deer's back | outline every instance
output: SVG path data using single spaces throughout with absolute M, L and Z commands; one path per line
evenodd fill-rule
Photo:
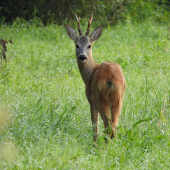
M 110 62 L 105 62 L 101 64 L 96 71 L 93 76 L 92 87 L 94 96 L 95 95 L 100 95 L 102 96 L 97 96 L 97 98 L 104 98 L 108 101 L 109 100 L 114 100 L 114 99 L 117 95 L 119 98 L 123 98 L 123 94 L 125 90 L 126 86 L 126 82 L 120 65 L 116 63 Z

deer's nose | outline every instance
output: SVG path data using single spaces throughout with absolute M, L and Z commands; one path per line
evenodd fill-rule
M 77 58 L 83 61 L 87 59 L 86 55 L 81 55 Z

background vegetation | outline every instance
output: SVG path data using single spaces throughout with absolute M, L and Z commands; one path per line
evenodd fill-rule
M 43 24 L 51 23 L 55 23 L 62 24 L 76 20 L 75 19 L 75 12 L 82 18 L 87 17 L 92 10 L 94 12 L 95 20 L 103 24 L 110 23 L 114 24 L 119 21 L 123 21 L 130 17 L 132 20 L 139 21 L 144 20 L 149 17 L 154 17 L 155 20 L 166 20 L 170 19 L 169 15 L 170 1 L 168 0 L 28 0 L 30 1 L 22 0 L 6 0 L 0 2 L 0 13 L 1 23 L 9 22 L 13 22 L 17 18 L 21 18 L 24 20 L 29 21 L 37 17 L 41 20 Z
M 103 15 L 98 14 L 96 9 L 92 30 L 99 24 L 107 23 L 103 30 L 102 36 L 94 43 L 93 48 L 94 60 L 99 63 L 107 61 L 111 61 L 119 63 L 123 70 L 127 84 L 127 88 L 125 93 L 122 112 L 118 128 L 118 139 L 109 140 L 108 145 L 105 144 L 103 128 L 103 123 L 100 118 L 99 126 L 100 134 L 97 143 L 94 147 L 89 105 L 84 92 L 85 88 L 78 69 L 75 57 L 75 45 L 68 37 L 65 29 L 61 24 L 69 21 L 74 26 L 76 25 L 75 20 L 65 18 L 58 21 L 49 17 L 50 22 L 44 21 L 38 14 L 35 9 L 39 9 L 37 5 L 34 10 L 35 14 L 31 18 L 23 19 L 13 17 L 14 21 L 10 24 L 5 24 L 5 21 L 9 21 L 7 16 L 1 23 L 0 30 L 0 38 L 7 40 L 12 40 L 13 44 L 7 43 L 7 64 L 4 60 L 0 69 L 0 169 L 79 169 L 109 169 L 169 169 L 170 165 L 170 82 L 169 76 L 170 70 L 170 24 L 168 19 L 169 13 L 164 3 L 154 6 L 157 1 L 130 1 L 129 6 L 134 5 L 134 8 L 129 8 L 129 12 L 123 14 L 124 20 L 119 19 L 116 25 L 109 24 L 116 19 L 111 19 L 103 20 L 110 15 L 109 10 L 101 10 L 105 8 L 100 8 Z M 77 12 L 82 16 L 82 30 L 86 30 L 87 20 L 91 12 L 90 6 L 89 11 L 83 12 L 83 8 L 76 6 Z M 100 21 L 96 18 L 102 17 Z M 104 1 L 103 4 L 108 2 L 112 1 Z M 121 1 L 118 3 L 123 3 L 126 1 Z M 43 13 L 47 16 L 47 11 Z M 49 23 L 53 20 L 53 24 Z M 104 13 L 108 11 L 107 15 Z

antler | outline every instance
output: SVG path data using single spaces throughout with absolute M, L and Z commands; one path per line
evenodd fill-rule
M 80 16 L 78 19 L 77 14 L 75 14 L 76 16 L 77 21 L 78 29 L 80 35 L 83 35 L 83 33 L 80 27 Z
M 90 31 L 90 29 L 93 17 L 93 13 L 92 11 L 91 17 L 92 18 L 88 20 L 88 27 L 86 33 L 86 35 L 89 35 Z

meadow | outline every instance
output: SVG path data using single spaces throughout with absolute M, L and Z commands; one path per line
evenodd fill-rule
M 106 170 L 115 169 L 163 169 L 169 169 L 170 165 L 170 23 L 156 23 L 151 20 L 140 23 L 133 23 L 129 21 L 125 23 L 119 23 L 115 26 L 110 26 L 104 27 L 102 35 L 93 45 L 93 52 L 94 60 L 98 63 L 109 61 L 115 62 L 120 64 L 124 73 L 127 85 L 124 97 L 122 112 L 120 118 L 117 135 L 117 139 L 110 140 L 105 145 L 103 123 L 100 117 L 99 128 L 100 134 L 97 142 L 94 146 L 90 112 L 89 106 L 85 94 L 85 86 L 80 75 L 76 61 L 74 44 L 67 35 L 65 27 L 52 24 L 45 27 L 40 24 L 35 24 L 13 22 L 13 26 L 1 25 L 0 30 L 0 38 L 7 40 L 12 40 L 13 44 L 7 43 L 7 63 L 3 62 L 2 68 L 0 68 L 0 146 L 0 169 L 30 169 L 59 169 L 63 170 L 70 169 L 79 169 L 83 170 L 92 169 L 102 169 Z M 82 30 L 86 31 L 86 24 L 82 26 Z M 91 29 L 95 29 L 95 22 Z

